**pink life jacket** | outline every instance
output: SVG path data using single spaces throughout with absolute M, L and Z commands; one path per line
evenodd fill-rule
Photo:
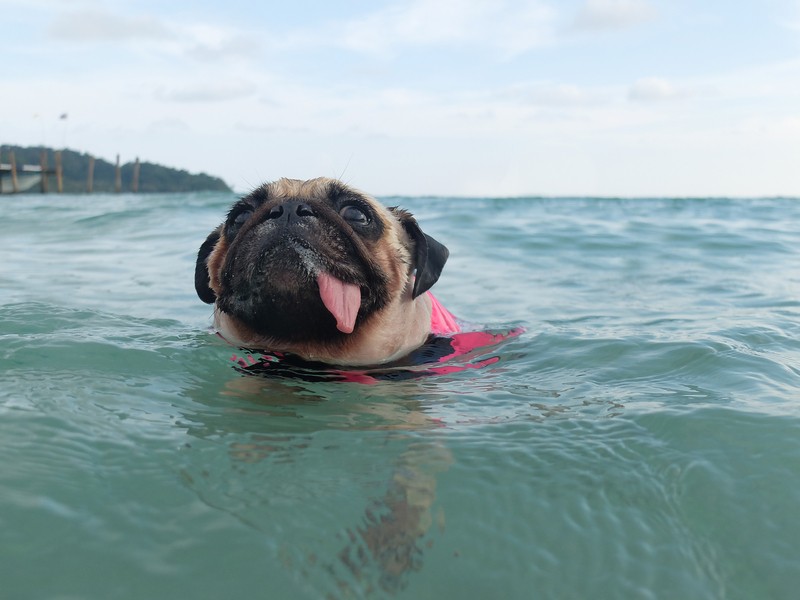
M 455 318 L 436 298 L 431 292 L 426 292 L 431 302 L 431 333 L 435 335 L 445 335 L 460 332 L 461 328 L 458 324 Z
M 268 376 L 298 378 L 313 381 L 342 381 L 369 384 L 392 380 L 404 380 L 435 375 L 447 375 L 471 369 L 482 368 L 500 361 L 498 356 L 481 357 L 502 341 L 515 337 L 524 332 L 524 328 L 518 327 L 500 331 L 464 331 L 462 325 L 431 293 L 427 292 L 431 301 L 431 335 L 426 343 L 406 356 L 391 363 L 372 367 L 344 368 L 306 361 L 281 353 L 261 352 L 257 360 L 251 353 L 241 357 L 235 354 L 230 358 L 241 372 L 252 375 L 260 374 Z

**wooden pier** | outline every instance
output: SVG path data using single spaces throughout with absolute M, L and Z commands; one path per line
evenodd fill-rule
M 217 191 L 232 192 L 231 188 L 220 178 L 203 173 L 190 173 L 185 170 L 150 162 L 140 161 L 138 156 L 123 163 L 119 154 L 108 160 L 83 152 L 67 148 L 54 149 L 41 146 L 24 146 L 0 143 L 0 195 L 5 196 L 12 194 L 36 193 L 65 194 L 115 194 L 128 193 L 139 194 Z
M 14 150 L 3 152 L 0 147 L 0 195 L 30 192 L 37 187 L 42 194 L 51 193 L 52 178 L 55 177 L 55 192 L 64 193 L 64 170 L 61 150 L 52 151 L 54 167 L 49 166 L 48 150 L 41 150 L 38 164 L 18 164 Z M 94 189 L 95 158 L 89 155 L 86 170 L 86 180 L 85 193 L 93 193 Z M 141 164 L 137 156 L 133 168 L 130 191 L 138 194 L 141 169 Z M 120 164 L 120 156 L 117 155 L 114 170 L 114 192 L 122 193 L 122 168 Z
M 0 159 L 0 194 L 21 193 L 29 190 L 38 184 L 42 193 L 47 193 L 49 176 L 56 175 L 58 191 L 62 192 L 63 173 L 61 166 L 61 160 L 60 153 L 56 153 L 56 167 L 52 169 L 48 168 L 47 153 L 42 151 L 39 165 L 30 164 L 17 165 L 15 154 L 12 150 L 8 155 L 9 163 L 4 163 Z

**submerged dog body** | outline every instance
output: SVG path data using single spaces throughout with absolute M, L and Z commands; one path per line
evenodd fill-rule
M 449 254 L 447 248 L 423 232 L 411 214 L 398 208 L 386 208 L 376 200 L 336 180 L 323 178 L 305 181 L 285 179 L 263 185 L 233 205 L 225 222 L 211 232 L 198 253 L 194 282 L 199 298 L 215 305 L 215 327 L 227 341 L 246 348 L 293 353 L 305 359 L 344 365 L 363 365 L 384 363 L 401 357 L 423 344 L 431 333 L 431 318 L 444 310 L 427 291 L 437 281 Z

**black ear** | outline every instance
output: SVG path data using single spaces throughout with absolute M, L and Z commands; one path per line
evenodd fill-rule
M 442 244 L 422 231 L 415 219 L 409 215 L 401 220 L 402 225 L 415 243 L 415 249 L 414 258 L 416 270 L 416 275 L 412 293 L 412 299 L 417 297 L 431 288 L 437 281 L 449 256 L 449 250 Z
M 195 272 L 195 289 L 200 299 L 204 302 L 210 304 L 214 303 L 216 299 L 216 295 L 209 285 L 209 275 L 207 263 L 207 259 L 220 238 L 220 227 L 211 233 L 200 247 L 197 258 Z

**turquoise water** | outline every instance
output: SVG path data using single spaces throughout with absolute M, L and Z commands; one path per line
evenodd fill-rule
M 150 196 L 34 196 L 2 199 L 0 247 L 0 597 L 12 599 L 335 598 L 796 598 L 800 575 L 800 201 L 789 199 L 741 200 L 483 199 L 386 198 L 415 211 L 425 230 L 450 246 L 451 259 L 435 291 L 445 305 L 465 320 L 499 326 L 524 325 L 528 332 L 494 349 L 500 361 L 483 369 L 409 381 L 368 385 L 243 377 L 231 367 L 232 349 L 209 333 L 210 310 L 193 291 L 194 253 L 234 197 L 225 194 Z

